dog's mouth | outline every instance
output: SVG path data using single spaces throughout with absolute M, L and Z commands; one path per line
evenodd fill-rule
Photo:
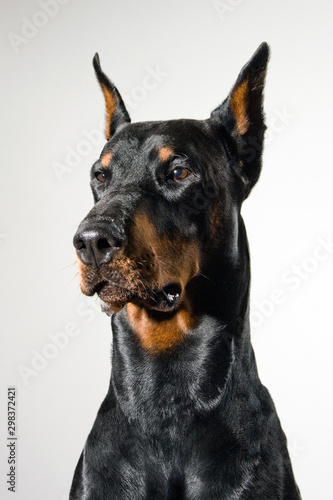
M 101 300 L 101 307 L 102 311 L 109 315 L 120 311 L 124 307 L 126 303 L 131 301 L 134 296 L 133 292 L 127 289 L 111 283 L 104 280 L 95 285 L 92 294 L 96 293 Z
M 165 286 L 159 291 L 153 293 L 153 300 L 151 306 L 154 309 L 163 312 L 170 312 L 174 310 L 179 304 L 181 300 L 182 296 L 182 286 L 178 283 L 173 283 Z
M 118 312 L 129 302 L 133 302 L 147 308 L 162 312 L 171 312 L 175 310 L 181 301 L 183 293 L 181 285 L 177 283 L 168 284 L 161 289 L 152 289 L 150 290 L 146 287 L 142 287 L 143 289 L 135 292 L 108 281 L 104 280 L 95 285 L 91 294 L 92 296 L 95 292 L 101 300 L 101 309 L 108 315 Z
M 77 248 L 80 241 L 76 241 L 77 257 L 81 289 L 84 294 L 91 296 L 96 293 L 103 302 L 102 310 L 108 314 L 119 312 L 127 303 L 133 303 L 137 306 L 161 312 L 172 313 L 178 310 L 185 299 L 185 290 L 189 281 L 198 274 L 200 266 L 200 245 L 196 239 L 183 239 L 179 237 L 172 238 L 158 233 L 146 214 L 139 212 L 128 229 L 128 235 L 122 247 L 116 249 L 112 255 L 104 255 L 101 243 L 109 243 L 105 237 L 95 240 L 94 225 L 87 237 L 88 261 L 82 261 L 81 248 Z M 96 258 L 102 256 L 106 260 L 100 259 L 99 266 Z M 93 254 L 95 261 L 91 258 Z

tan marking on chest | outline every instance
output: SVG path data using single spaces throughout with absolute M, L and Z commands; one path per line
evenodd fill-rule
M 164 352 L 180 344 L 186 335 L 195 327 L 197 320 L 191 314 L 190 310 L 184 305 L 170 317 L 166 319 L 158 320 L 152 317 L 146 309 L 130 302 L 127 306 L 127 313 L 129 321 L 135 333 L 138 337 L 143 348 L 152 353 L 156 354 Z

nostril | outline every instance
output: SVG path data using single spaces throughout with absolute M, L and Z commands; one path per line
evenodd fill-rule
M 84 240 L 84 239 L 81 234 L 77 234 L 74 236 L 73 243 L 74 246 L 78 251 L 86 249 L 86 244 Z
M 81 239 L 77 241 L 75 245 L 76 249 L 80 251 L 81 250 L 82 250 L 86 249 L 86 245 L 83 240 L 81 240 Z
M 119 239 L 115 238 L 114 242 L 113 243 L 113 247 L 118 250 L 123 246 L 123 241 Z
M 113 250 L 117 250 L 121 248 L 123 243 L 119 240 L 115 238 L 115 239 L 109 237 L 107 238 L 101 238 L 97 240 L 96 245 L 97 250 L 103 253 L 103 251 Z
M 111 248 L 112 248 L 112 246 L 106 238 L 102 238 L 98 240 L 96 246 L 99 251 L 104 252 L 102 251 L 107 250 Z

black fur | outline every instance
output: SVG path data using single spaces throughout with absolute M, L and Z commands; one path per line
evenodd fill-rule
M 205 121 L 183 120 L 132 124 L 118 92 L 101 70 L 98 57 L 93 60 L 97 76 L 116 98 L 115 114 L 111 120 L 110 138 L 92 169 L 91 182 L 95 205 L 78 229 L 74 241 L 89 287 L 84 290 L 87 294 L 99 293 L 111 311 L 121 309 L 112 316 L 113 341 L 111 382 L 108 393 L 100 409 L 76 469 L 70 495 L 70 500 L 297 500 L 301 498 L 294 479 L 285 438 L 270 395 L 259 379 L 249 333 L 249 301 L 250 269 L 246 232 L 240 212 L 241 205 L 259 177 L 265 125 L 262 107 L 263 88 L 269 50 L 263 43 L 241 73 L 228 98 Z M 124 286 L 124 279 L 112 268 L 115 257 L 130 245 L 134 219 L 138 213 L 144 213 L 161 240 L 174 241 L 171 258 L 186 266 L 178 241 L 187 245 L 194 241 L 200 250 L 200 268 L 180 292 L 180 285 L 167 283 L 163 290 L 152 284 Z M 128 316 L 128 303 L 134 303 L 159 325 L 175 317 L 186 297 L 196 324 L 174 346 L 154 352 L 143 345 Z M 247 84 L 244 104 L 240 93 L 239 113 L 235 115 L 235 93 L 245 79 Z M 157 154 L 164 147 L 169 147 L 173 154 L 162 161 Z M 148 273 L 149 262 L 137 262 L 141 274 Z M 110 166 L 101 167 L 108 152 L 113 152 Z M 149 237 L 142 227 L 142 239 Z

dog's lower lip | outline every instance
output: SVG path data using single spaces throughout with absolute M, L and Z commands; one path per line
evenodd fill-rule
M 108 282 L 104 280 L 104 281 L 99 282 L 96 286 L 95 284 L 94 291 L 94 293 L 98 294 L 96 295 L 100 295 L 100 294 L 105 287 L 108 283 Z
M 132 292 L 118 285 L 106 280 L 103 280 L 95 286 L 94 292 L 98 295 L 101 301 L 101 306 L 102 312 L 104 312 L 108 315 L 118 312 L 125 306 L 125 304 L 131 300 L 133 296 Z
M 125 305 L 125 303 L 108 303 L 104 301 L 101 300 L 101 308 L 102 312 L 103 312 L 110 316 L 115 313 L 120 312 L 118 311 L 122 310 Z
M 151 291 L 151 295 L 145 297 L 140 294 L 136 294 L 129 290 L 107 280 L 103 280 L 94 286 L 94 291 L 99 297 L 101 301 L 101 310 L 108 315 L 118 312 L 129 302 L 135 302 L 142 305 L 147 308 L 162 312 L 173 312 L 179 305 L 182 294 L 182 288 L 180 284 L 176 283 L 170 283 L 166 285 L 161 289 Z

